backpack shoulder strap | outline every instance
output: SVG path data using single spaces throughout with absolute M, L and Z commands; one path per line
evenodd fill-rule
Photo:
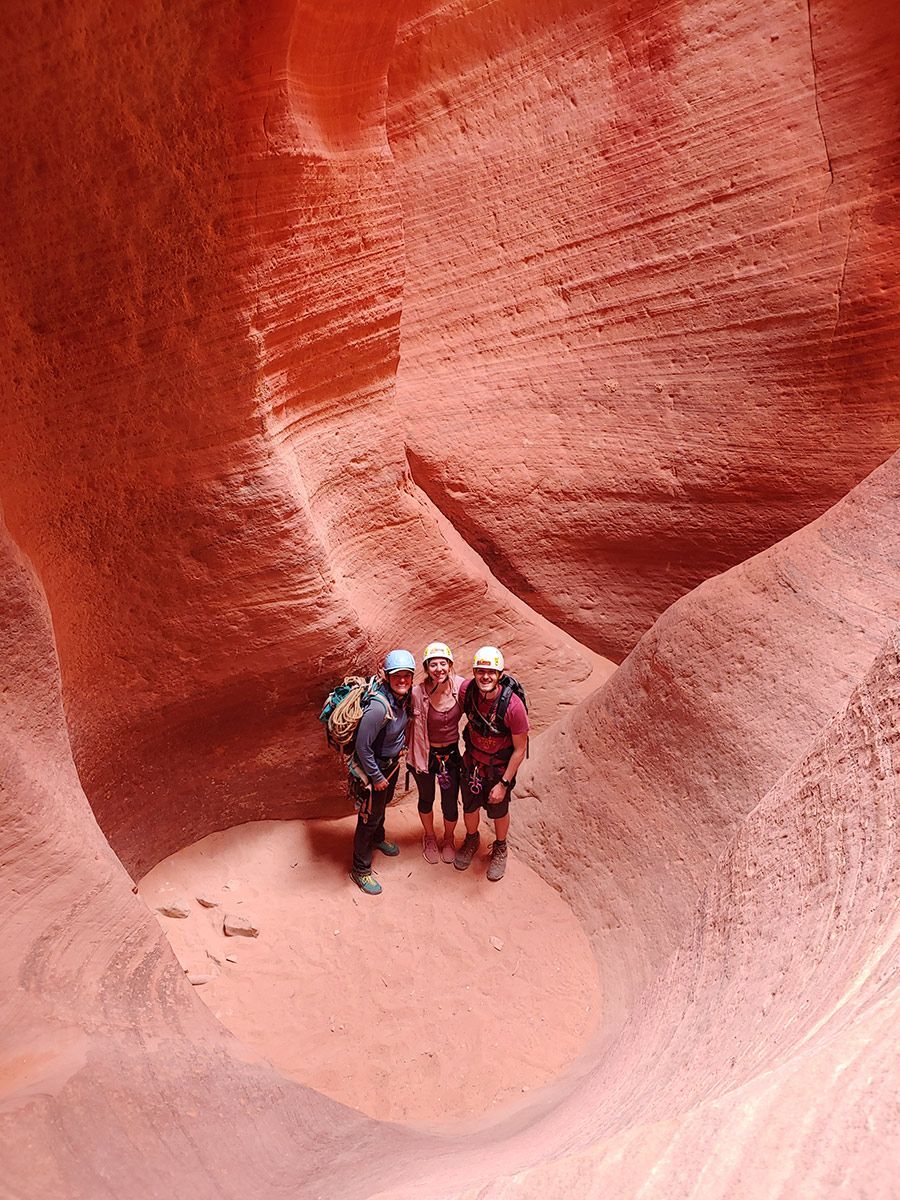
M 374 680 L 370 690 L 369 697 L 370 701 L 375 700 L 379 701 L 383 709 L 384 715 L 382 724 L 385 724 L 395 716 L 391 703 Z
M 504 675 L 501 679 L 501 693 L 498 700 L 496 713 L 497 719 L 505 725 L 505 717 L 514 691 L 512 682 L 509 677 Z

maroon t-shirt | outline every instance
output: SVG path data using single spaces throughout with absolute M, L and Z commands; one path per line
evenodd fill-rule
M 457 745 L 459 737 L 459 726 L 462 715 L 462 707 L 461 700 L 459 696 L 452 706 L 447 710 L 441 711 L 434 708 L 429 705 L 427 719 L 428 742 L 432 746 L 438 746 Z
M 513 692 L 503 721 L 507 729 L 498 736 L 486 737 L 478 733 L 474 725 L 470 723 L 468 727 L 468 739 L 474 759 L 490 763 L 504 751 L 513 747 L 513 734 L 529 733 L 528 713 L 521 699 Z M 491 700 L 486 700 L 476 688 L 476 706 L 480 714 L 488 719 L 492 719 L 492 712 L 499 699 L 499 693 Z M 460 703 L 464 702 L 468 685 L 476 687 L 473 679 L 467 679 L 460 687 Z

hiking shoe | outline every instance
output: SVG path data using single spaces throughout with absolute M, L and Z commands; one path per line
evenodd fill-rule
M 491 881 L 498 881 L 504 876 L 507 864 L 508 853 L 506 841 L 495 841 L 492 847 L 490 861 L 487 872 L 487 879 Z
M 452 838 L 445 838 L 441 847 L 441 859 L 444 864 L 452 864 L 455 862 L 456 850 L 454 842 Z
M 369 895 L 376 895 L 381 894 L 383 890 L 381 886 L 371 873 L 367 872 L 358 872 L 353 869 L 350 873 L 351 880 L 364 892 Z
M 423 839 L 423 855 L 426 861 L 431 864 L 437 864 L 439 860 L 439 853 L 437 841 L 433 836 L 425 835 Z
M 466 870 L 471 864 L 472 860 L 476 853 L 480 842 L 480 835 L 477 831 L 471 834 L 467 833 L 464 840 L 456 854 L 454 860 L 454 865 L 457 870 Z
M 391 857 L 399 856 L 400 848 L 396 843 L 389 840 L 384 840 L 373 847 L 385 855 Z

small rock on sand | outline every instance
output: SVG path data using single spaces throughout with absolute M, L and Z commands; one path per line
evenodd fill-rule
M 201 906 L 208 909 L 211 908 L 218 907 L 219 903 L 218 901 L 206 894 L 198 894 L 195 898 Z
M 259 936 L 259 930 L 249 918 L 243 915 L 233 914 L 225 914 L 223 928 L 225 936 L 234 936 L 255 937 Z
M 157 911 L 166 916 L 173 918 L 179 918 L 183 919 L 189 917 L 191 910 L 189 905 L 183 901 L 173 901 L 157 907 Z
M 213 981 L 217 976 L 209 973 L 203 973 L 187 972 L 186 976 L 189 982 L 194 986 L 201 986 Z

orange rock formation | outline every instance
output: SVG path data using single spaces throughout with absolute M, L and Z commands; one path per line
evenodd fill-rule
M 900 713 L 900 491 L 898 357 L 896 85 L 900 45 L 888 6 L 864 3 L 644 5 L 455 0 L 433 5 L 101 3 L 22 5 L 6 24 L 3 394 L 0 403 L 0 899 L 6 920 L 0 970 L 0 1194 L 21 1198 L 455 1197 L 500 1200 L 546 1195 L 889 1197 L 897 1146 L 897 790 Z M 283 1077 L 223 1030 L 193 992 L 130 881 L 176 848 L 244 820 L 341 812 L 343 802 L 315 720 L 325 686 L 347 666 L 372 665 L 388 642 L 419 645 L 439 632 L 465 652 L 489 633 L 527 680 L 539 731 L 517 810 L 516 852 L 562 893 L 590 937 L 604 988 L 604 1024 L 577 1068 L 505 1121 L 442 1137 L 373 1121 Z

